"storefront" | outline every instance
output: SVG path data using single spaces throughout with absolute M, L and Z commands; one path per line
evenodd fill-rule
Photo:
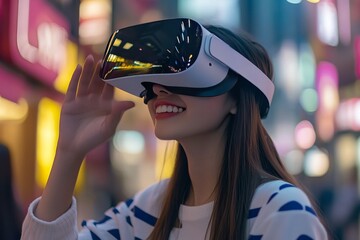
M 46 2 L 42 0 L 1 0 L 0 5 L 0 108 L 0 142 L 4 143 L 10 148 L 13 165 L 15 190 L 20 203 L 26 208 L 28 202 L 38 195 L 38 191 L 44 185 L 53 157 L 56 144 L 57 125 L 59 120 L 60 105 L 72 71 L 75 67 L 79 59 L 78 46 L 71 37 L 69 23 L 59 12 Z

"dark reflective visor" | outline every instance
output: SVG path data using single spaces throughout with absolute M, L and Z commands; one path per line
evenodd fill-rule
M 202 29 L 200 25 L 194 21 L 189 19 L 172 19 L 165 21 L 160 21 L 126 28 L 116 31 L 112 36 L 109 42 L 104 56 L 104 60 L 100 75 L 104 79 L 112 79 L 127 76 L 131 76 L 143 74 L 177 73 L 185 70 L 191 66 L 197 59 L 202 41 Z

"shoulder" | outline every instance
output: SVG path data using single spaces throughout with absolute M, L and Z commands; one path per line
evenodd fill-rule
M 131 205 L 135 205 L 141 207 L 145 207 L 149 205 L 149 207 L 156 208 L 161 207 L 164 197 L 169 181 L 169 179 L 165 179 L 158 182 L 154 183 L 143 190 L 139 192 L 131 199 L 130 199 L 126 201 L 131 202 Z
M 100 221 L 90 220 L 82 222 L 83 230 L 80 235 L 85 238 L 93 235 L 100 236 L 105 236 L 100 239 L 108 239 L 109 235 L 117 236 L 117 239 L 126 239 L 134 239 L 134 235 L 138 239 L 146 239 L 152 230 L 160 213 L 166 189 L 168 184 L 168 180 L 163 180 L 149 186 L 132 197 L 125 201 L 120 202 L 117 206 L 111 208 L 106 211 L 103 218 Z
M 154 226 L 157 219 L 161 211 L 165 193 L 168 185 L 169 180 L 165 179 L 155 183 L 149 186 L 143 190 L 134 195 L 135 196 L 127 200 L 120 203 L 116 206 L 116 210 L 125 214 L 135 219 L 140 220 L 150 225 Z
M 262 239 L 298 239 L 305 236 L 309 239 L 327 239 L 326 231 L 319 219 L 306 193 L 301 189 L 290 183 L 280 180 L 275 180 L 263 184 L 258 187 L 255 192 L 251 203 L 249 221 L 250 219 L 250 236 L 262 236 Z
M 307 195 L 303 190 L 292 184 L 282 180 L 273 180 L 275 181 L 270 181 L 260 185 L 256 190 L 253 197 L 251 205 L 254 207 L 259 207 L 267 205 L 275 207 L 276 206 L 285 208 L 290 207 L 295 207 L 295 205 L 310 206 L 311 203 Z

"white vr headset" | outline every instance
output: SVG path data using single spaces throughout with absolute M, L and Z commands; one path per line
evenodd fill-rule
M 263 94 L 267 101 L 266 106 L 261 111 L 261 116 L 266 117 L 270 106 L 275 88 L 273 82 L 257 67 L 250 61 L 200 24 L 191 19 L 179 18 L 146 23 L 125 28 L 116 31 L 112 34 L 105 51 L 100 72 L 100 76 L 104 81 L 133 95 L 145 98 L 145 103 L 156 95 L 152 91 L 152 84 L 158 84 L 162 85 L 174 93 L 202 97 L 219 95 L 228 91 L 235 85 L 239 78 L 235 76 L 228 75 L 230 69 L 243 77 L 258 89 Z

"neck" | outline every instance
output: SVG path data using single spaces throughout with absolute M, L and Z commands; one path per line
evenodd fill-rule
M 215 198 L 215 190 L 218 180 L 223 158 L 225 140 L 222 136 L 223 131 L 210 136 L 209 135 L 198 137 L 193 137 L 189 140 L 179 141 L 183 148 L 186 154 L 188 163 L 188 170 L 191 182 L 190 191 L 185 203 L 192 206 L 201 205 L 213 201 Z

